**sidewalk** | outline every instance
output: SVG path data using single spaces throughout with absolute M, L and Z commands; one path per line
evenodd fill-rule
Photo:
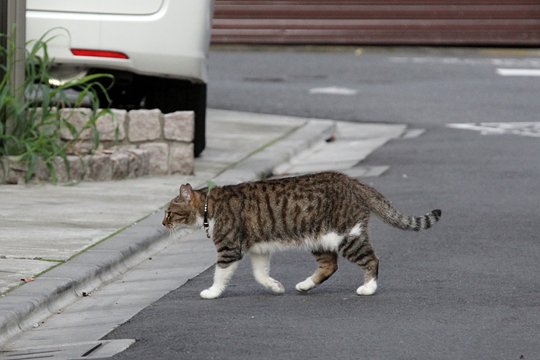
M 310 151 L 319 157 L 325 140 L 335 134 L 337 122 L 329 120 L 319 120 L 215 110 L 209 110 L 207 122 L 207 148 L 195 162 L 195 175 L 143 178 L 111 182 L 84 182 L 74 186 L 55 186 L 47 184 L 28 186 L 0 186 L 0 346 L 7 340 L 104 283 L 113 279 L 136 264 L 168 237 L 168 232 L 160 226 L 163 206 L 177 193 L 180 184 L 190 182 L 194 187 L 203 186 L 211 178 L 218 184 L 226 184 L 257 179 L 272 172 L 279 165 L 290 170 L 298 158 L 305 162 Z M 406 127 L 355 124 L 342 125 L 347 138 L 356 132 L 355 144 L 359 138 L 365 139 L 363 156 L 390 139 L 401 135 Z M 335 145 L 348 146 L 338 141 Z

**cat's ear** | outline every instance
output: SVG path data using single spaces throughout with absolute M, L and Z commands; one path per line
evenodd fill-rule
M 187 202 L 191 201 L 192 197 L 192 190 L 193 192 L 191 185 L 188 183 L 189 184 L 181 185 L 180 190 L 180 196 L 183 200 Z

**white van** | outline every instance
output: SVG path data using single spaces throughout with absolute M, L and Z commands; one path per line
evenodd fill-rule
M 59 81 L 92 73 L 108 73 L 115 77 L 114 85 L 109 92 L 112 102 L 110 106 L 118 108 L 159 108 L 165 113 L 180 110 L 195 110 L 195 155 L 199 155 L 205 147 L 205 126 L 207 63 L 214 0 L 27 0 L 27 40 L 35 40 L 51 29 L 48 46 L 49 54 L 54 63 L 53 75 Z

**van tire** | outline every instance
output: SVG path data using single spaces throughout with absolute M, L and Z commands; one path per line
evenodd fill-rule
M 144 103 L 144 107 L 148 109 L 156 108 L 161 110 L 164 114 L 184 110 L 191 110 L 195 112 L 194 127 L 194 156 L 199 156 L 205 148 L 206 142 L 205 140 L 207 91 L 207 87 L 205 83 L 173 79 L 152 78 L 148 87 Z

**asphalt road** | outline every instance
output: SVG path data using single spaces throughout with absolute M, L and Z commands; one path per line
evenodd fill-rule
M 288 290 L 283 296 L 271 295 L 254 282 L 248 260 L 243 262 L 222 299 L 203 302 L 198 293 L 213 282 L 211 269 L 161 299 L 109 334 L 108 338 L 137 338 L 137 342 L 114 359 L 536 359 L 540 359 L 540 250 L 538 217 L 540 165 L 540 138 L 518 134 L 484 135 L 477 131 L 448 128 L 445 124 L 456 122 L 511 122 L 538 121 L 540 80 L 536 77 L 502 77 L 496 72 L 503 60 L 478 53 L 418 53 L 393 50 L 356 55 L 351 52 L 298 53 L 282 52 L 212 52 L 209 105 L 217 108 L 373 122 L 403 123 L 428 129 L 420 138 L 394 140 L 370 156 L 362 165 L 390 165 L 389 170 L 381 177 L 367 179 L 405 212 L 420 215 L 433 208 L 443 209 L 443 219 L 432 229 L 419 233 L 400 232 L 374 219 L 370 231 L 375 249 L 381 261 L 379 291 L 372 297 L 357 297 L 354 291 L 361 282 L 361 271 L 342 259 L 338 272 L 327 282 L 307 295 L 296 294 L 293 286 L 312 272 L 316 264 L 309 253 L 295 252 L 275 254 L 271 272 Z M 538 58 L 504 57 L 506 67 L 539 68 Z M 339 87 L 357 91 L 352 95 L 310 94 L 310 88 Z
M 540 53 L 515 51 L 461 50 L 457 49 L 435 50 L 428 48 L 395 49 L 389 48 L 357 50 L 353 48 L 336 52 L 328 51 L 299 52 L 265 51 L 253 52 L 231 51 L 212 51 L 210 57 L 209 107 L 265 113 L 329 118 L 354 121 L 415 124 L 428 127 L 437 124 L 468 121 L 537 121 L 539 77 L 502 77 L 496 74 L 499 68 L 515 68 L 540 69 Z M 342 87 L 358 92 L 352 96 L 332 96 L 310 93 L 310 89 Z

